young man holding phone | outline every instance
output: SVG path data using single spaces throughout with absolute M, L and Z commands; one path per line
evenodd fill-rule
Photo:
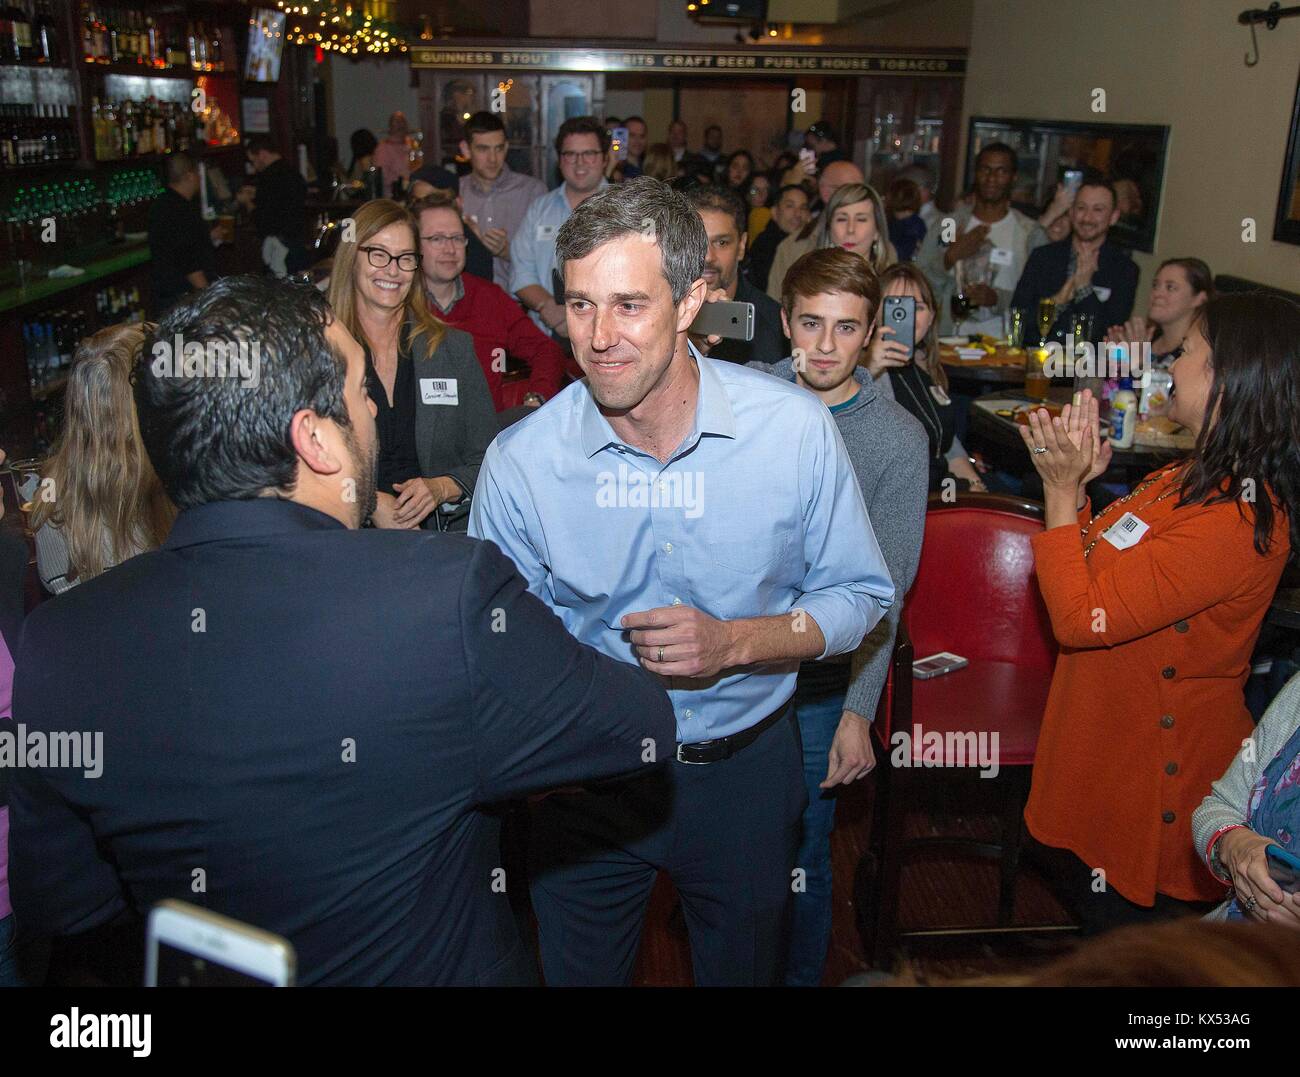
M 786 274 L 781 316 L 793 345 L 793 355 L 774 364 L 750 363 L 752 367 L 797 384 L 817 395 L 830 411 L 847 450 L 875 534 L 899 598 L 909 589 L 918 566 L 925 518 L 928 480 L 928 439 L 919 422 L 900 405 L 882 393 L 858 359 L 871 336 L 881 304 L 880 284 L 862 257 L 835 247 L 804 254 Z M 801 663 L 793 700 L 802 742 L 807 799 L 797 866 L 805 870 L 806 890 L 796 894 L 784 975 L 786 986 L 820 986 L 832 923 L 830 835 L 834 820 L 836 788 L 863 776 L 875 766 L 870 727 L 888 671 L 902 602 L 896 602 L 853 654 Z

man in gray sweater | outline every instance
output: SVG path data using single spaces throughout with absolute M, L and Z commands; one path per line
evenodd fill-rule
M 918 567 L 925 520 L 928 477 L 928 439 L 922 427 L 903 407 L 881 393 L 858 361 L 880 305 L 880 286 L 874 273 L 861 256 L 833 247 L 805 254 L 793 264 L 786 278 L 782 300 L 783 326 L 793 345 L 794 356 L 773 364 L 752 362 L 748 365 L 805 387 L 819 396 L 831 411 L 854 468 L 876 537 L 896 588 L 898 600 L 850 657 L 801 664 L 794 700 L 803 744 L 805 779 L 809 800 L 797 866 L 804 870 L 804 890 L 796 890 L 785 976 L 788 986 L 819 986 L 831 931 L 831 885 L 830 835 L 834 820 L 834 789 L 865 776 L 875 764 L 869 729 L 888 671 L 904 597 Z

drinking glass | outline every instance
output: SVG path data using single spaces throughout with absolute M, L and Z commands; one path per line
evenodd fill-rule
M 1056 305 L 1054 299 L 1046 298 L 1039 301 L 1037 313 L 1037 323 L 1040 336 L 1040 344 L 1046 344 L 1049 335 L 1055 322 L 1056 312 Z
M 1010 308 L 1004 312 L 1004 336 L 1011 348 L 1016 349 L 1023 347 L 1025 324 L 1025 314 L 1023 310 L 1018 308 Z
M 1050 353 L 1047 348 L 1041 347 L 1026 349 L 1025 376 L 1025 382 L 1024 391 L 1026 396 L 1032 399 L 1046 400 L 1050 379 L 1045 372 L 1045 365 Z

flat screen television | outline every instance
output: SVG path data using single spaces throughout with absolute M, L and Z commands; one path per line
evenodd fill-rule
M 263 8 L 255 8 L 250 12 L 248 45 L 244 79 L 249 81 L 269 83 L 276 82 L 280 75 L 280 67 L 286 29 L 286 13 Z

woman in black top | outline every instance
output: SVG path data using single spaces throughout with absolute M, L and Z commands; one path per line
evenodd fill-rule
M 986 489 L 960 441 L 955 438 L 956 407 L 948 394 L 948 379 L 939 360 L 933 292 L 923 273 L 912 263 L 891 264 L 880 275 L 882 296 L 911 296 L 915 301 L 915 349 L 909 359 L 907 342 L 897 340 L 894 330 L 881 318 L 868 347 L 865 365 L 879 387 L 910 412 L 926 430 L 930 451 L 930 491 L 939 491 L 945 478 L 955 478 L 958 488 L 979 491 Z
M 416 225 L 409 211 L 394 201 L 380 199 L 364 204 L 354 217 L 356 242 L 341 245 L 331 273 L 330 302 L 338 319 L 365 348 L 369 392 L 375 405 L 378 443 L 375 526 L 391 528 L 435 527 L 445 530 L 467 530 L 469 506 L 481 463 L 498 426 L 488 388 L 468 334 L 447 327 L 432 314 L 417 283 L 420 258 Z

